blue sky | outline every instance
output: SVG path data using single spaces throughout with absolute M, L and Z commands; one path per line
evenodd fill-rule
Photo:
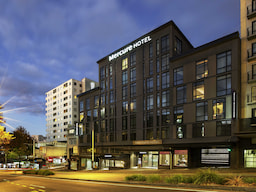
M 14 128 L 21 126 L 25 127 L 31 135 L 36 134 L 46 135 L 45 98 L 45 92 L 72 78 L 79 80 L 85 77 L 98 81 L 98 66 L 96 62 L 110 53 L 167 22 L 173 20 L 189 40 L 194 47 L 207 43 L 221 37 L 240 30 L 239 0 L 113 0 L 0 0 L 0 104 L 7 102 L 3 111 L 7 123 Z M 8 132 L 13 130 L 7 127 Z

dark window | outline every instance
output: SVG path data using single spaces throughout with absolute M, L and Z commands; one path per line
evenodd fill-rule
M 197 80 L 200 79 L 204 78 L 208 76 L 208 61 L 207 59 L 203 59 L 203 60 L 196 62 L 196 78 Z
M 217 77 L 217 96 L 228 95 L 226 94 L 231 94 L 231 75 L 227 75 L 223 76 Z
M 147 129 L 145 130 L 146 132 L 146 138 L 144 139 L 149 140 L 153 140 L 154 139 L 153 134 L 153 129 Z
M 196 121 L 201 121 L 208 120 L 208 103 L 206 102 L 199 102 L 201 103 L 197 103 L 196 106 Z
M 100 68 L 100 78 L 101 80 L 105 78 L 105 67 L 104 66 Z
M 153 65 L 153 60 L 150 60 L 149 67 L 149 75 L 153 75 L 153 70 L 154 72 Z
M 128 82 L 128 74 L 127 70 L 125 71 L 123 71 L 122 74 L 122 85 L 129 83 Z
M 127 131 L 123 131 L 122 134 L 122 141 L 126 141 L 127 139 L 127 134 L 128 136 Z
M 123 86 L 122 89 L 122 99 L 124 100 L 128 98 L 128 92 L 127 88 L 128 90 L 127 86 Z
M 147 80 L 147 92 L 149 93 L 153 91 L 153 77 L 149 78 Z
M 175 37 L 174 46 L 174 52 L 177 54 L 181 54 L 182 52 L 182 41 L 177 37 Z
M 157 83 L 156 81 L 157 86 L 157 90 L 161 89 L 160 88 L 160 77 L 161 76 L 157 75 Z
M 153 112 L 151 111 L 152 112 L 147 112 L 147 127 L 153 127 Z
M 134 53 L 131 53 L 130 58 L 130 65 L 131 67 L 136 65 L 136 52 L 132 52 Z
M 231 121 L 229 120 L 226 121 L 222 120 L 224 121 L 219 121 L 215 122 L 217 123 L 216 131 L 217 131 L 216 135 L 219 136 L 230 136 L 231 134 Z
M 132 141 L 136 140 L 136 132 L 131 132 L 130 135 L 130 140 Z
M 99 96 L 95 96 L 94 99 L 94 106 L 97 107 L 99 106 Z
M 109 89 L 113 89 L 113 82 L 111 81 L 113 81 L 112 78 L 113 77 L 110 77 L 109 82 Z
M 136 81 L 136 68 L 131 68 L 130 75 L 130 80 L 131 82 Z
M 149 110 L 153 109 L 154 105 L 153 99 L 153 95 L 148 95 L 147 98 L 147 110 Z
M 161 50 L 162 52 L 166 52 L 169 51 L 169 35 L 165 35 L 167 36 L 163 36 L 161 39 Z
M 228 52 L 221 53 L 217 55 L 217 74 L 229 71 L 231 70 L 231 51 L 226 51 Z M 255 50 L 256 52 L 256 49 Z
M 89 110 L 90 108 L 90 99 L 88 99 L 90 98 L 86 99 L 86 109 Z
M 169 54 L 165 54 L 167 55 L 162 55 L 161 60 L 161 69 L 162 71 L 170 69 L 169 68 Z
M 122 117 L 122 130 L 127 130 L 127 116 L 123 116 L 125 117 Z
M 175 87 L 177 85 L 179 85 L 183 83 L 183 67 L 179 67 L 179 68 L 174 69 L 174 77 L 173 75 L 174 79 L 174 83 Z
M 199 137 L 204 137 L 205 135 L 205 128 L 204 123 L 197 123 L 193 124 L 193 130 L 192 135 L 194 138 Z
M 150 58 L 153 57 L 153 47 L 151 42 L 149 45 L 149 56 Z
M 131 115 L 130 118 L 130 129 L 136 129 L 136 115 Z
M 136 95 L 136 83 L 134 83 L 130 85 L 130 95 L 131 97 L 135 97 Z
M 115 100 L 114 93 L 113 89 L 111 92 L 110 90 L 110 103 L 113 103 Z
M 186 102 L 186 86 L 180 86 L 182 87 L 177 87 L 176 92 L 176 103 L 178 104 L 182 104 Z
M 162 89 L 169 88 L 170 84 L 170 81 L 169 72 L 165 72 L 167 73 L 162 73 Z
M 167 91 L 163 91 L 162 94 L 162 107 L 168 107 L 170 104 L 170 94 L 169 90 L 165 90 Z
M 122 113 L 123 115 L 128 113 L 128 101 L 123 101 L 122 104 Z
M 160 51 L 160 43 L 158 38 L 156 41 L 156 54 L 159 55 Z
M 162 118 L 161 116 L 162 122 L 162 126 L 165 126 L 170 124 L 170 109 L 162 109 Z

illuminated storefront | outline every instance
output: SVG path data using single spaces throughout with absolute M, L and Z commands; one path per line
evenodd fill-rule
M 174 150 L 173 162 L 173 166 L 176 167 L 188 167 L 188 150 Z
M 248 150 L 244 150 L 244 167 L 247 168 L 256 168 L 256 149 L 246 149 Z

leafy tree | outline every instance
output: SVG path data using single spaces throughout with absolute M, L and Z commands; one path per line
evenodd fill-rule
M 0 125 L 0 145 L 6 145 L 10 143 L 13 138 L 13 135 L 8 132 L 5 131 L 4 127 Z
M 10 145 L 10 150 L 14 152 L 20 156 L 27 156 L 32 154 L 32 142 L 33 144 L 32 138 L 29 133 L 24 127 L 20 126 L 13 132 L 13 134 L 15 137 L 15 139 L 11 140 Z

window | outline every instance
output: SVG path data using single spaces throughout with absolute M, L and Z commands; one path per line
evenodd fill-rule
M 110 64 L 109 69 L 109 75 L 112 76 L 112 64 Z
M 177 104 L 181 104 L 186 102 L 186 86 L 181 86 L 183 87 L 177 87 L 176 92 L 176 102 Z
M 123 116 L 125 117 L 122 117 L 122 130 L 127 130 L 127 116 Z
M 94 107 L 98 107 L 99 105 L 99 96 L 95 96 L 94 99 Z
M 93 118 L 95 121 L 98 117 L 98 111 L 99 110 L 95 109 L 93 111 Z
M 170 84 L 170 81 L 169 72 L 165 72 L 167 73 L 162 73 L 162 89 L 169 88 Z
M 128 113 L 128 101 L 123 101 L 122 104 L 122 113 L 123 115 Z
M 131 53 L 130 58 L 130 65 L 131 67 L 136 65 L 136 52 L 132 52 L 134 53 Z
M 159 55 L 160 51 L 160 43 L 158 38 L 156 41 L 156 54 Z
M 256 54 L 256 43 L 252 43 L 252 53 L 251 57 L 255 56 Z
M 177 54 L 181 54 L 182 52 L 182 41 L 177 37 L 175 37 L 174 46 L 174 52 Z
M 136 83 L 134 83 L 130 85 L 130 95 L 131 97 L 135 97 L 136 95 Z
M 203 81 L 199 82 L 193 83 L 193 100 L 200 100 L 204 99 L 204 82 Z
M 251 89 L 251 102 L 256 102 L 256 87 L 254 86 L 252 86 Z
M 122 62 L 122 70 L 124 70 L 128 68 L 128 58 L 127 57 L 123 59 Z
M 226 94 L 231 94 L 231 75 L 224 75 L 226 76 L 217 77 L 217 96 L 228 95 Z
M 122 89 L 122 99 L 124 100 L 128 98 L 128 91 L 127 86 L 123 86 Z
M 201 103 L 197 103 L 196 106 L 196 121 L 201 121 L 208 120 L 208 103 L 206 102 L 199 102 Z
M 153 69 L 154 71 L 153 66 L 153 60 L 150 60 L 149 67 L 149 75 L 153 75 Z
M 153 109 L 154 105 L 152 104 L 154 104 L 153 99 L 153 95 L 148 95 L 147 98 L 147 110 L 149 110 Z
M 173 75 L 174 79 L 174 83 L 175 87 L 177 85 L 179 85 L 183 83 L 183 67 L 179 67 L 179 68 L 174 69 L 174 77 Z
M 100 86 L 103 91 L 105 90 L 105 80 L 103 80 L 100 82 Z
M 200 79 L 204 78 L 208 76 L 208 61 L 209 60 L 206 59 L 196 62 L 196 78 L 197 80 Z
M 151 42 L 149 45 L 149 56 L 150 58 L 153 57 L 153 47 Z
M 162 122 L 162 126 L 165 126 L 170 124 L 170 109 L 162 109 L 162 117 L 161 118 Z
M 174 107 L 174 124 L 179 124 L 183 123 L 183 112 L 184 114 L 183 106 L 177 106 L 179 107 Z
M 223 99 L 219 99 L 213 100 L 213 119 L 221 119 L 225 118 L 225 107 L 226 103 L 224 97 Z
M 130 80 L 131 82 L 136 81 L 136 68 L 132 68 L 130 71 Z
M 161 60 L 161 69 L 162 71 L 170 69 L 169 68 L 169 54 L 165 54 L 167 55 L 162 55 Z
M 80 112 L 84 111 L 84 102 L 82 101 L 80 101 Z
M 113 82 L 111 81 L 113 81 L 112 78 L 113 77 L 110 77 L 109 82 L 109 89 L 113 89 Z
M 115 100 L 114 93 L 113 89 L 111 92 L 110 90 L 110 103 L 113 103 Z
M 136 140 L 136 131 L 132 131 L 130 134 L 130 140 L 132 141 Z
M 122 85 L 129 83 L 128 82 L 128 74 L 127 70 L 125 71 L 123 71 L 122 74 Z
M 149 112 L 147 112 L 147 127 L 153 127 L 153 112 L 151 111 Z
M 170 104 L 170 94 L 169 90 L 165 90 L 167 91 L 163 91 L 162 94 L 162 107 L 168 107 Z
M 100 68 L 100 78 L 101 80 L 105 78 L 105 67 L 104 66 Z
M 145 135 L 145 139 L 148 140 L 153 140 L 154 138 L 153 133 L 153 129 L 146 129 L 145 132 L 146 132 Z
M 136 112 L 136 99 L 132 99 L 130 102 L 130 112 L 132 113 Z
M 153 77 L 149 78 L 147 80 L 147 91 L 148 93 L 153 92 Z
M 131 115 L 130 118 L 130 129 L 136 129 L 136 115 Z
M 161 39 L 161 50 L 162 52 L 166 52 L 169 51 L 169 35 L 165 35 L 167 36 L 163 36 Z
M 182 139 L 185 138 L 185 132 L 186 128 L 185 130 L 185 125 L 180 124 L 176 126 L 177 130 L 176 131 L 177 137 L 178 139 Z
M 205 135 L 205 128 L 204 123 L 197 123 L 193 124 L 193 130 L 192 134 L 193 138 L 202 137 L 206 136 Z
M 160 93 L 157 93 L 157 108 L 161 107 L 160 106 Z
M 222 120 L 224 121 L 217 121 L 216 124 L 217 124 L 216 127 L 216 133 L 217 131 L 216 135 L 219 136 L 230 136 L 231 134 L 231 121 L 229 120 L 225 121 L 227 120 Z
M 217 74 L 229 71 L 231 70 L 231 51 L 226 51 L 228 52 L 221 53 L 217 55 Z
M 251 117 L 255 119 L 256 117 L 256 108 L 254 108 L 252 109 L 252 113 Z
M 122 134 L 122 141 L 126 141 L 128 137 L 127 131 L 123 131 Z

